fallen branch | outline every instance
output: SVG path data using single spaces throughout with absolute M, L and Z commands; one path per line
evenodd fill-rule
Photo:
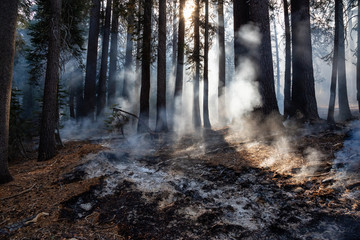
M 31 191 L 36 185 L 35 183 L 31 188 L 25 190 L 19 193 L 8 197 L 2 198 L 1 197 L 1 201 L 7 200 L 13 198 L 14 198 L 21 195 Z
M 119 108 L 113 108 L 114 111 L 118 111 L 129 115 L 137 119 L 138 119 L 139 122 L 144 126 L 145 126 L 145 127 L 147 131 L 150 135 L 155 136 L 158 134 L 154 132 L 150 129 L 150 128 L 147 123 L 142 120 L 136 115 L 132 113 L 125 111 Z

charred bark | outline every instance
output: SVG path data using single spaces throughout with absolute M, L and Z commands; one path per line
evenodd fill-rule
M 204 86 L 203 103 L 203 115 L 204 127 L 207 128 L 211 128 L 211 125 L 209 117 L 209 108 L 208 103 L 209 99 L 208 98 L 209 92 L 209 88 L 208 67 L 209 63 L 208 65 L 209 39 L 209 0 L 205 0 L 205 34 L 204 39 L 205 37 L 204 56 L 204 83 L 203 88 Z
M 84 91 L 84 102 L 87 104 L 84 104 L 84 114 L 92 120 L 94 120 L 95 107 L 96 103 L 96 83 L 97 55 L 99 30 L 100 8 L 100 0 L 92 0 L 92 6 L 90 14 L 90 21 L 89 30 L 88 45 L 87 54 L 86 71 Z
M 118 44 L 119 22 L 119 18 L 120 4 L 119 0 L 114 0 L 113 3 L 113 11 L 111 27 L 111 39 L 110 54 L 109 71 L 108 92 L 108 106 L 111 106 L 110 107 L 115 104 L 116 93 L 117 85 L 117 68 Z
M 193 122 L 195 129 L 197 129 L 202 126 L 201 125 L 200 109 L 199 98 L 199 93 L 200 71 L 200 18 L 199 20 L 200 14 L 200 0 L 195 0 L 194 22 L 194 53 L 195 71 L 195 77 L 193 83 L 193 92 L 194 96 L 193 97 Z
M 150 85 L 150 77 L 151 73 L 150 69 L 151 59 L 151 45 L 152 21 L 152 6 L 153 0 L 148 0 L 144 2 L 143 32 L 142 51 L 142 66 L 141 81 L 140 104 L 140 114 L 139 119 L 142 120 L 138 122 L 138 132 L 141 133 L 147 130 L 145 126 L 144 127 L 142 122 L 149 124 L 149 107 Z
M 345 55 L 345 34 L 344 30 L 343 9 L 343 0 L 334 0 L 338 7 L 339 21 L 338 26 L 339 30 L 339 35 L 338 52 L 339 56 L 338 63 L 338 89 L 339 111 L 339 119 L 343 121 L 350 120 L 352 116 L 349 105 L 347 90 L 346 67 L 345 60 L 346 62 Z
M 328 110 L 327 122 L 332 125 L 335 124 L 334 116 L 334 112 L 336 95 L 336 86 L 338 65 L 339 39 L 339 6 L 338 1 L 335 1 L 335 23 L 334 44 L 334 50 L 332 70 L 331 80 L 330 93 L 329 107 Z
M 219 120 L 224 123 L 226 118 L 225 105 L 226 107 L 225 96 L 226 74 L 226 63 L 225 42 L 225 37 L 224 16 L 224 1 L 220 0 L 218 3 L 217 9 L 218 13 L 218 29 L 219 51 L 219 73 L 218 94 L 218 110 Z
M 17 17 L 18 1 L 16 0 L 2 0 L 0 3 L 0 7 L 3 11 L 0 15 L 0 48 L 2 52 L 0 56 L 0 184 L 9 182 L 13 179 L 8 168 L 8 153 L 9 131 L 10 103 L 11 97 L 12 79 L 15 49 L 15 38 Z
M 172 47 L 172 67 L 175 75 L 176 68 L 177 46 L 178 37 L 177 26 L 177 16 L 176 12 L 177 8 L 177 0 L 173 0 L 173 17 L 172 15 L 173 23 L 173 30 Z
M 156 131 L 167 131 L 166 98 L 166 0 L 159 0 L 159 19 L 158 42 L 158 53 L 157 76 L 157 110 Z
M 357 72 L 356 79 L 357 95 L 357 98 L 359 110 L 360 113 L 360 59 L 360 23 L 360 0 L 358 0 L 358 16 L 357 33 L 357 38 L 358 36 L 357 43 L 357 63 L 356 68 Z
M 259 92 L 262 98 L 262 106 L 260 109 L 263 114 L 267 115 L 271 113 L 279 113 L 275 90 L 274 75 L 272 54 L 271 41 L 270 30 L 269 7 L 269 1 L 254 0 L 250 2 L 250 21 L 256 24 L 262 34 L 261 37 L 261 42 L 259 48 L 259 52 L 256 53 L 256 56 L 252 56 L 257 68 L 259 73 L 258 73 L 256 81 L 259 83 Z
M 312 52 L 310 26 L 309 0 L 292 0 L 291 3 L 292 38 L 293 60 L 292 64 L 293 68 L 292 102 L 293 116 L 298 115 L 296 116 L 304 120 L 316 120 L 319 118 L 317 108 L 317 104 L 315 94 L 314 78 L 312 56 Z
M 100 74 L 98 87 L 97 104 L 97 116 L 103 115 L 102 114 L 106 104 L 106 96 L 107 76 L 108 62 L 109 50 L 110 28 L 111 10 L 111 6 L 112 0 L 107 0 L 104 29 L 102 47 L 102 54 L 101 61 Z
M 249 4 L 247 0 L 234 0 L 233 3 L 234 25 L 234 44 L 235 66 L 235 70 L 239 67 L 241 59 L 244 55 L 246 55 L 247 50 L 245 46 L 241 43 L 239 32 L 242 26 L 243 26 L 249 22 Z
M 59 70 L 60 46 L 60 29 L 61 7 L 61 0 L 50 0 L 51 12 L 51 17 L 48 48 L 47 59 L 47 64 L 44 90 L 42 114 L 40 133 L 40 139 L 39 148 L 38 161 L 44 161 L 50 159 L 56 155 L 56 146 L 55 131 L 57 127 L 58 113 L 58 98 L 57 100 L 58 92 Z
M 283 0 L 284 11 L 285 33 L 285 69 L 284 90 L 284 118 L 286 119 L 290 116 L 291 104 L 291 44 L 290 25 L 288 4 L 288 0 Z
M 185 44 L 184 46 L 185 28 L 185 20 L 183 14 L 183 13 L 185 6 L 185 0 L 180 0 L 179 15 L 178 39 L 177 48 L 178 52 L 177 53 L 177 63 L 175 89 L 174 95 L 175 99 L 182 96 L 183 80 L 184 60 L 184 50 Z
M 132 66 L 133 58 L 133 34 L 134 16 L 131 9 L 134 9 L 135 2 L 133 1 L 129 4 L 133 4 L 130 7 L 129 15 L 127 17 L 127 31 L 126 52 L 124 69 L 124 73 L 123 90 L 122 95 L 125 99 L 129 99 L 130 95 L 130 78 Z

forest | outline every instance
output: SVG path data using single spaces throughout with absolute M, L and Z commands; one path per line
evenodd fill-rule
M 250 239 L 327 239 L 342 240 L 360 239 L 360 50 L 360 1 L 351 0 L 20 0 L 0 0 L 0 239 Z

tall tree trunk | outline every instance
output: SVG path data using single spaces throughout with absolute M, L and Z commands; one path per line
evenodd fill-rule
M 185 21 L 183 13 L 185 6 L 185 0 L 180 0 L 179 15 L 178 39 L 177 47 L 178 51 L 177 56 L 177 64 L 176 75 L 175 90 L 174 95 L 175 99 L 182 96 L 183 80 L 184 60 L 184 50 L 185 44 L 184 46 L 185 28 Z
M 243 26 L 249 22 L 249 4 L 247 0 L 234 0 L 233 3 L 234 26 L 234 48 L 235 66 L 235 70 L 237 70 L 240 64 L 241 58 L 245 55 L 247 51 L 245 46 L 241 43 L 239 32 L 242 26 Z
M 141 43 L 142 38 L 140 37 L 141 35 L 143 25 L 141 19 L 143 15 L 143 1 L 145 0 L 138 0 L 138 6 L 137 19 L 138 17 L 137 32 L 138 36 L 137 37 L 137 41 L 136 48 L 137 46 L 136 53 L 136 73 L 138 73 L 140 69 L 141 65 L 141 60 L 140 62 L 141 57 L 142 41 Z
M 130 83 L 130 76 L 132 73 L 133 51 L 133 31 L 134 25 L 133 27 L 134 21 L 134 16 L 132 10 L 130 10 L 128 14 L 129 14 L 127 18 L 127 32 L 126 51 L 125 62 L 124 71 L 124 75 L 123 90 L 122 95 L 125 99 L 129 99 L 130 95 L 130 88 L 131 84 Z M 131 9 L 134 9 L 135 4 L 133 0 L 132 2 Z
M 8 169 L 8 151 L 9 129 L 10 106 L 12 82 L 13 67 L 15 51 L 15 37 L 17 18 L 18 0 L 2 0 L 0 3 L 0 7 L 3 11 L 0 15 L 0 48 L 2 52 L 0 56 L 0 184 L 9 182 L 13 179 Z
M 358 0 L 358 16 L 357 33 L 357 67 L 356 65 L 357 73 L 356 79 L 357 93 L 357 98 L 359 109 L 359 113 L 360 111 L 360 0 Z
M 335 0 L 335 2 L 337 2 L 339 9 L 339 44 L 338 48 L 339 53 L 338 66 L 338 81 L 339 85 L 338 88 L 339 110 L 339 119 L 344 121 L 347 120 L 351 119 L 352 117 L 349 105 L 347 91 L 346 75 L 345 52 L 345 34 L 344 30 L 343 9 L 343 0 Z
M 208 67 L 209 63 L 208 65 L 209 39 L 209 0 L 205 0 L 205 34 L 204 39 L 205 37 L 204 56 L 204 83 L 203 88 L 204 86 L 203 103 L 203 115 L 204 127 L 207 128 L 211 128 L 211 126 L 209 116 L 209 108 L 208 104 L 209 98 L 208 100 L 209 90 Z
M 118 46 L 118 42 L 119 22 L 119 18 L 120 4 L 119 0 L 114 0 L 113 3 L 113 11 L 111 29 L 111 40 L 110 53 L 109 72 L 108 93 L 108 106 L 111 106 L 110 107 L 115 104 L 117 84 L 117 66 Z
M 140 104 L 140 113 L 138 125 L 138 132 L 140 133 L 146 131 L 146 126 L 143 125 L 144 123 L 147 124 L 149 123 L 149 106 L 150 86 L 151 68 L 150 70 L 151 60 L 151 50 L 152 18 L 152 0 L 147 0 L 144 2 L 143 31 L 142 54 L 142 66 L 141 81 Z
M 219 51 L 219 73 L 218 94 L 218 110 L 219 118 L 220 122 L 224 123 L 226 118 L 226 106 L 225 96 L 226 68 L 226 63 L 225 42 L 225 38 L 224 17 L 224 2 L 225 1 L 222 0 L 218 1 L 217 11 L 218 13 L 218 29 Z
M 89 32 L 87 54 L 86 71 L 84 91 L 84 107 L 84 114 L 92 120 L 94 120 L 95 107 L 96 103 L 96 77 L 98 46 L 99 27 L 100 13 L 100 0 L 92 0 L 92 6 L 90 14 L 90 19 Z
M 317 108 L 317 104 L 315 94 L 314 78 L 312 58 L 312 50 L 310 26 L 309 0 L 291 0 L 291 10 L 292 34 L 293 64 L 293 74 L 292 97 L 292 106 L 294 109 L 294 113 L 300 113 L 300 114 L 304 120 L 315 120 L 319 118 Z
M 278 100 L 281 100 L 282 98 L 280 88 L 280 62 L 279 51 L 278 36 L 276 22 L 276 17 L 273 22 L 274 30 L 275 39 L 275 43 L 276 61 L 276 95 Z
M 284 11 L 285 33 L 285 69 L 284 90 L 284 118 L 286 119 L 290 116 L 291 102 L 291 42 L 290 27 L 288 3 L 288 0 L 283 0 Z
M 328 112 L 327 121 L 330 125 L 335 123 L 334 116 L 335 103 L 336 95 L 336 85 L 338 65 L 338 61 L 339 43 L 339 22 L 340 24 L 339 17 L 339 10 L 341 11 L 339 7 L 339 2 L 336 0 L 335 3 L 335 23 L 334 44 L 334 49 L 333 62 L 331 80 L 330 92 L 330 96 Z
M 56 150 L 55 130 L 57 125 L 58 113 L 57 102 L 58 92 L 59 70 L 60 46 L 60 29 L 61 7 L 61 0 L 50 0 L 51 12 L 51 17 L 48 48 L 47 59 L 47 64 L 45 80 L 42 115 L 40 134 L 38 161 L 42 161 L 47 160 L 55 156 Z
M 105 19 L 104 31 L 103 35 L 102 52 L 101 63 L 100 72 L 97 101 L 97 116 L 100 116 L 102 114 L 106 104 L 106 90 L 108 62 L 109 50 L 110 28 L 111 10 L 111 6 L 112 0 L 107 0 Z
M 274 112 L 279 113 L 277 101 L 275 91 L 274 76 L 272 55 L 271 40 L 270 30 L 269 5 L 269 0 L 253 0 L 249 2 L 250 6 L 250 21 L 254 22 L 259 28 L 259 30 L 262 34 L 261 42 L 259 47 L 259 51 L 256 56 L 253 56 L 259 72 L 256 79 L 259 83 L 259 92 L 262 98 L 262 105 L 261 109 L 262 113 L 266 115 Z
M 173 0 L 173 11 L 172 15 L 173 25 L 173 30 L 172 47 L 172 67 L 175 75 L 176 68 L 176 65 L 177 49 L 178 34 L 177 29 L 177 16 L 176 12 L 177 8 L 177 0 Z
M 194 21 L 194 50 L 195 72 L 195 76 L 193 84 L 193 95 L 194 93 L 193 100 L 193 122 L 195 129 L 197 129 L 202 126 L 201 125 L 200 109 L 199 98 L 199 93 L 200 71 L 200 21 L 199 16 L 200 18 L 200 0 L 195 0 Z
M 157 110 L 156 131 L 167 131 L 166 100 L 166 0 L 159 0 L 159 16 L 158 47 L 158 53 L 157 76 Z

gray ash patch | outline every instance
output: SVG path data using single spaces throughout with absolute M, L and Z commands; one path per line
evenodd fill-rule
M 208 165 L 197 156 L 170 157 L 166 154 L 162 155 L 152 154 L 145 155 L 123 152 L 116 149 L 91 156 L 91 160 L 81 168 L 76 168 L 76 171 L 85 171 L 88 178 L 96 177 L 105 172 L 103 182 L 89 191 L 63 203 L 64 211 L 63 217 L 71 221 L 76 221 L 96 212 L 100 215 L 96 223 L 99 226 L 117 225 L 118 234 L 128 239 L 270 239 L 360 239 L 360 234 L 357 230 L 360 226 L 360 221 L 345 214 L 346 210 L 351 210 L 352 204 L 342 206 L 339 200 L 342 192 L 332 191 L 327 194 L 317 195 L 308 193 L 316 189 L 327 186 L 315 181 L 289 184 L 290 175 L 283 175 L 264 169 L 252 167 L 244 167 L 237 171 L 222 165 Z

